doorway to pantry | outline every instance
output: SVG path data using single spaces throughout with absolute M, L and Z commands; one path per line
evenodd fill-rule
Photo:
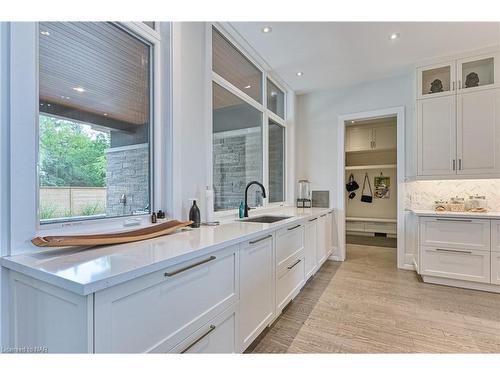
M 399 268 L 405 268 L 404 249 L 404 107 L 360 113 L 339 117 L 339 171 L 337 191 L 337 208 L 339 224 L 339 252 L 343 261 L 349 256 L 348 247 L 355 245 L 395 248 Z

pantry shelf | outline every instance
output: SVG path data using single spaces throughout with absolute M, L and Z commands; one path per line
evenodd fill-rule
M 367 165 L 351 166 L 347 166 L 346 165 L 345 170 L 359 170 L 378 169 L 393 169 L 397 168 L 397 164 L 380 164 L 378 165 Z

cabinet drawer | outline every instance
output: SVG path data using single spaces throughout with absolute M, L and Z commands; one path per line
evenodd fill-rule
M 236 325 L 237 323 L 235 306 L 233 306 L 221 314 L 213 320 L 195 332 L 174 348 L 171 352 L 176 353 L 232 353 L 236 352 Z
M 453 249 L 479 250 L 490 251 L 490 220 L 476 219 L 432 218 L 423 216 L 420 220 L 420 245 L 423 246 L 452 248 Z
M 102 291 L 95 294 L 95 352 L 130 353 L 128 352 L 168 352 L 177 344 L 196 331 L 237 301 L 239 288 L 238 281 L 238 247 L 230 247 L 212 254 L 206 255 Z
M 346 221 L 346 230 L 349 231 L 359 231 L 364 232 L 365 230 L 365 222 L 359 221 Z
M 277 290 L 276 294 L 277 298 L 277 314 L 279 314 L 292 298 L 294 298 L 302 286 L 304 282 L 305 269 L 304 268 L 304 252 L 302 250 L 289 259 L 284 268 L 277 272 Z
M 276 238 L 276 263 L 278 269 L 283 268 L 284 264 L 289 262 L 290 257 L 303 248 L 304 244 L 304 225 L 300 224 L 293 224 L 277 231 Z
M 490 283 L 490 252 L 486 251 L 455 249 L 444 249 L 432 247 L 421 247 L 421 263 L 420 270 L 422 275 L 433 276 L 485 283 Z
M 491 283 L 493 284 L 500 285 L 500 252 L 491 252 Z
M 396 223 L 378 222 L 366 222 L 365 226 L 365 230 L 368 232 L 379 233 L 383 233 L 396 234 Z

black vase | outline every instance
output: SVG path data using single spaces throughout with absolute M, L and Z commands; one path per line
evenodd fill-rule
M 201 220 L 200 211 L 196 204 L 196 200 L 193 200 L 193 204 L 190 210 L 189 215 L 189 220 L 194 222 L 191 225 L 191 227 L 196 228 L 200 227 Z

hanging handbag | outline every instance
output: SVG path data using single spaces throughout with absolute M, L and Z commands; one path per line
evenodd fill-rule
M 354 179 L 354 177 L 352 173 L 351 173 L 349 177 L 348 182 L 346 185 L 346 190 L 349 192 L 355 191 L 355 190 L 359 189 L 359 185 Z
M 371 186 L 368 175 L 368 173 L 365 173 L 365 177 L 364 178 L 362 191 L 361 202 L 368 203 L 372 203 L 373 199 L 373 194 Z M 364 193 L 366 182 L 368 182 L 368 187 L 370 191 L 370 195 L 365 195 Z

